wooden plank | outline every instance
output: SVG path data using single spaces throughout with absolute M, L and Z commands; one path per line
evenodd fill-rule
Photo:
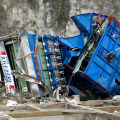
M 120 116 L 114 114 L 104 111 L 93 108 L 88 107 L 79 105 L 77 105 L 76 108 L 82 108 L 88 110 L 97 112 L 95 114 L 103 116 L 109 119 L 110 120 L 120 120 Z
M 102 100 L 88 100 L 90 101 L 85 101 L 81 102 L 81 105 L 85 106 L 89 106 L 102 105 L 104 104 Z
M 91 100 L 87 101 L 81 101 L 81 104 L 79 105 L 88 106 L 93 106 L 102 105 L 100 106 L 105 105 L 114 105 L 118 106 L 120 103 L 120 101 L 114 100 Z
M 87 101 L 79 101 L 82 103 L 79 105 L 88 106 L 101 105 L 111 105 L 109 104 L 114 105 L 119 105 L 120 103 L 120 101 L 118 100 L 89 100 Z
M 96 111 L 84 110 L 77 110 L 73 109 L 75 110 L 64 110 L 61 112 L 68 114 L 90 114 L 93 113 L 91 114 L 96 113 Z
M 93 108 L 97 109 L 109 112 L 120 111 L 120 106 L 106 106 L 104 107 L 95 107 Z
M 55 102 L 53 103 L 41 104 L 37 104 L 33 105 L 36 106 L 40 108 L 64 108 L 65 106 L 65 104 L 60 102 L 56 103 Z
M 8 115 L 14 118 L 18 118 L 31 117 L 45 116 L 52 116 L 59 115 L 63 115 L 62 111 L 60 110 L 56 110 L 52 111 L 38 111 L 32 112 L 34 111 L 30 112 L 26 112 L 12 113 L 8 113 Z
M 42 111 L 44 110 L 36 106 L 31 105 L 27 105 L 27 110 L 34 111 Z
M 7 116 L 0 116 L 0 120 L 13 120 L 11 117 L 11 119 Z
M 8 106 L 2 106 L 0 107 L 0 111 L 8 111 L 12 108 L 15 110 L 26 110 L 27 108 L 27 106 L 25 105 L 22 105 L 18 106 L 10 106 L 12 107 Z
M 118 100 L 103 100 L 104 105 L 116 105 L 116 106 L 120 105 L 120 101 Z
M 11 106 L 16 109 L 14 110 L 27 110 L 27 105 L 20 105 L 18 106 Z
M 15 120 L 10 116 L 5 113 L 1 112 L 0 112 L 0 120 Z
M 14 70 L 14 71 L 11 72 L 11 74 L 19 77 L 24 79 L 26 81 L 38 84 L 47 92 L 49 91 L 50 96 L 52 96 L 52 92 L 48 87 L 46 84 L 39 80 L 33 77 L 26 74 L 22 73 L 19 72 Z
M 33 53 L 35 52 L 32 52 L 28 54 L 19 58 L 16 58 L 16 60 L 19 60 L 29 56 Z
M 7 114 L 14 118 L 20 118 L 31 117 L 46 116 L 54 116 L 61 115 L 72 114 L 70 115 L 75 114 L 89 114 L 98 115 L 110 120 L 120 120 L 120 116 L 115 115 L 107 112 L 96 110 L 92 111 L 88 110 L 77 110 L 73 109 L 75 110 L 66 110 L 68 111 L 62 110 L 56 110 L 52 111 L 54 110 L 49 111 L 51 110 L 47 111 L 42 111 L 28 112 L 15 113 L 11 113 Z

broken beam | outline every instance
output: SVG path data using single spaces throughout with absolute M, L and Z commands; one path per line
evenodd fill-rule
M 18 118 L 31 117 L 45 116 L 50 116 L 59 115 L 63 115 L 62 111 L 60 110 L 53 110 L 55 111 L 51 110 L 53 111 L 50 110 L 48 111 L 36 111 L 32 112 L 34 111 L 30 112 L 26 112 L 12 113 L 8 113 L 8 115 L 14 118 Z

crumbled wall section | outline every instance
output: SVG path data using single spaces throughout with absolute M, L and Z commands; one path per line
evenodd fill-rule
M 107 14 L 109 15 L 113 13 L 113 14 L 119 18 L 120 18 L 119 13 L 120 9 L 119 4 L 120 6 L 120 1 L 114 0 L 90 0 L 92 1 L 86 0 L 1 0 L 0 5 L 0 36 L 9 34 L 10 33 L 19 29 L 21 33 L 34 33 L 39 35 L 46 34 L 58 35 L 61 37 L 69 37 L 74 36 L 79 34 L 79 32 L 72 20 L 71 21 L 70 16 L 77 14 L 85 13 L 90 12 L 96 12 L 102 14 Z M 59 9 L 61 3 L 60 15 L 59 12 Z M 56 19 L 57 16 L 57 21 Z

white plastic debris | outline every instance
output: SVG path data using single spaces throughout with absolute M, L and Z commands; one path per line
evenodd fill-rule
M 76 106 L 77 106 L 77 103 L 74 99 L 70 100 L 67 98 L 64 99 L 68 102 L 68 103 L 73 104 Z
M 60 85 L 55 91 L 54 89 L 53 96 L 56 94 L 56 100 L 59 101 L 60 100 L 59 97 L 60 93 L 59 95 L 59 89 L 60 91 L 61 87 Z
M 120 95 L 115 95 L 117 96 L 114 96 L 112 100 L 120 100 Z
M 18 104 L 16 101 L 8 100 L 6 106 L 14 106 Z
M 81 104 L 80 99 L 80 95 L 71 95 L 73 96 L 75 101 L 76 101 L 77 104 Z
M 118 111 L 114 111 L 114 113 L 120 113 Z

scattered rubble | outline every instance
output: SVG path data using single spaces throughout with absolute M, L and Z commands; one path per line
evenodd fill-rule
M 88 120 L 103 118 L 104 116 L 104 120 L 113 120 L 111 119 L 120 120 L 120 109 L 119 104 L 120 96 L 120 74 L 119 67 L 120 51 L 119 53 L 120 45 L 120 23 L 117 18 L 113 15 L 108 16 L 104 15 L 100 15 L 95 13 L 88 13 L 84 14 L 72 16 L 72 20 L 74 21 L 80 32 L 79 36 L 75 36 L 70 38 L 61 38 L 58 36 L 54 36 L 48 35 L 38 36 L 34 34 L 26 34 L 22 35 L 17 31 L 12 34 L 5 36 L 1 37 L 0 42 L 0 106 L 1 104 L 0 111 L 4 111 L 4 114 L 0 113 L 0 119 L 26 118 L 33 117 L 37 117 L 46 116 L 68 115 L 72 114 L 75 118 L 77 120 L 76 114 L 82 114 L 81 119 L 90 119 Z M 107 26 L 103 24 L 107 21 Z M 93 101 L 89 101 L 87 100 L 93 99 Z M 92 118 L 88 116 L 92 114 Z M 100 99 L 95 101 L 94 99 Z M 106 100 L 100 100 L 102 99 L 108 99 Z M 87 101 L 81 101 L 86 99 Z

